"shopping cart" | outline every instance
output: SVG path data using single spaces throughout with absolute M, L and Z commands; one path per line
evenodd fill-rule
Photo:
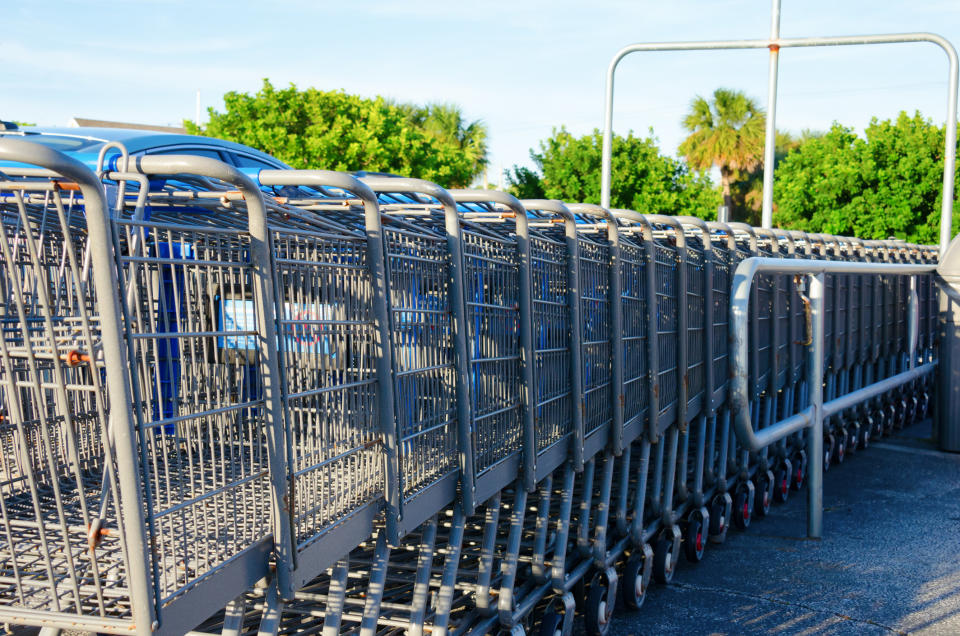
M 0 615 L 15 623 L 88 629 L 114 633 L 183 633 L 269 574 L 268 558 L 274 547 L 275 502 L 282 501 L 285 484 L 268 470 L 282 455 L 279 398 L 273 386 L 261 386 L 261 377 L 278 377 L 276 353 L 260 347 L 241 359 L 224 350 L 223 343 L 234 338 L 275 342 L 263 203 L 258 190 L 247 178 L 217 161 L 195 159 L 188 169 L 234 184 L 244 192 L 246 223 L 237 228 L 180 225 L 158 218 L 110 217 L 97 176 L 52 150 L 6 139 L 0 143 L 2 158 L 41 166 L 48 171 L 5 169 L 2 234 L 5 294 L 14 313 L 6 315 L 2 350 L 7 461 L 3 504 L 6 544 L 3 560 L 17 591 L 6 597 Z M 230 329 L 215 325 L 210 285 L 239 283 L 250 293 L 256 328 Z M 188 164 L 166 157 L 141 161 L 146 172 L 176 173 Z

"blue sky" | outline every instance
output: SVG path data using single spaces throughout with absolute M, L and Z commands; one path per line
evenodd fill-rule
M 646 41 L 763 38 L 769 34 L 770 6 L 767 0 L 538 2 L 490 0 L 484 3 L 442 2 L 272 2 L 179 0 L 17 2 L 5 7 L 0 59 L 6 80 L 0 99 L 0 118 L 63 126 L 72 116 L 172 125 L 194 116 L 197 89 L 203 106 L 221 107 L 225 91 L 256 91 L 265 77 L 280 87 L 289 83 L 418 102 L 447 101 L 459 103 L 470 119 L 482 119 L 490 129 L 491 181 L 496 182 L 498 169 L 528 162 L 528 150 L 562 124 L 579 135 L 602 125 L 604 75 L 611 56 L 627 43 Z M 782 51 L 778 128 L 798 132 L 804 128 L 825 129 L 835 120 L 862 130 L 872 116 L 891 117 L 901 110 L 917 110 L 941 124 L 946 116 L 947 57 L 931 44 L 894 45 Z M 765 51 L 634 54 L 621 64 L 617 82 L 615 130 L 645 133 L 652 127 L 665 153 L 673 154 L 684 135 L 680 121 L 692 97 L 722 86 L 741 89 L 765 104 L 767 56 Z M 960 3 L 956 0 L 864 1 L 783 0 L 781 34 L 788 37 L 933 30 L 960 46 Z

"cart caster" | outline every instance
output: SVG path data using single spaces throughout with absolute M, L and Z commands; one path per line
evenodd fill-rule
M 791 488 L 795 491 L 800 491 L 804 486 L 806 462 L 806 454 L 804 450 L 801 450 L 794 455 L 793 468 L 791 475 Z
M 698 510 L 694 510 L 689 516 L 685 530 L 684 543 L 684 550 L 687 560 L 692 563 L 699 563 L 703 558 L 706 546 L 706 542 L 707 530 L 709 526 L 709 514 L 706 508 L 701 508 Z
M 540 636 L 563 636 L 563 616 L 551 610 L 545 613 L 541 619 L 538 634 Z
M 888 415 L 886 432 L 890 434 L 897 428 L 896 424 L 897 420 L 897 411 L 896 407 L 894 403 L 891 403 L 886 407 L 887 417 Z
M 766 516 L 769 512 L 772 503 L 774 484 L 774 477 L 772 471 L 767 471 L 762 473 L 758 473 L 756 477 L 754 510 L 756 517 L 761 518 Z
M 824 472 L 828 471 L 831 464 L 831 460 L 834 455 L 835 443 L 835 439 L 832 433 L 828 433 L 824 436 L 823 451 L 824 458 L 823 467 Z
M 717 495 L 712 499 L 709 518 L 709 541 L 718 544 L 725 542 L 730 517 L 732 510 L 732 499 L 729 493 L 722 493 Z
M 676 525 L 662 530 L 654 549 L 653 576 L 658 583 L 667 584 L 672 580 L 675 570 L 676 563 L 678 559 L 681 540 L 681 534 Z
M 835 434 L 834 458 L 836 464 L 842 464 L 846 456 L 847 444 L 847 433 L 845 429 L 842 428 Z
M 752 515 L 755 495 L 755 487 L 751 481 L 742 482 L 738 485 L 734 499 L 733 516 L 734 525 L 740 530 L 744 530 L 749 527 Z
M 874 423 L 874 427 L 873 434 L 875 438 L 882 438 L 885 432 L 887 416 L 883 408 L 877 408 L 872 412 L 872 416 Z
M 921 396 L 919 405 L 919 409 L 918 420 L 921 421 L 927 419 L 928 415 L 930 399 L 929 392 L 926 390 L 924 390 Z
M 871 440 L 872 432 L 875 428 L 875 424 L 872 417 L 869 414 L 865 416 L 863 424 L 860 429 L 860 437 L 859 444 L 861 449 L 867 449 Z
M 648 544 L 644 544 L 641 551 L 633 553 L 624 566 L 621 585 L 619 586 L 621 599 L 624 605 L 631 610 L 639 610 L 644 602 L 646 592 L 649 586 L 652 575 L 654 556 L 653 550 Z
M 912 395 L 907 402 L 907 413 L 906 420 L 908 425 L 915 424 L 918 420 L 917 416 L 919 411 L 919 401 L 915 395 Z
M 779 464 L 777 468 L 774 472 L 774 499 L 779 503 L 784 503 L 789 499 L 790 486 L 790 482 L 792 471 L 792 462 L 788 459 L 784 458 Z
M 853 421 L 849 423 L 847 430 L 848 438 L 847 452 L 851 455 L 855 453 L 858 449 L 861 438 L 861 428 L 859 422 Z
M 597 572 L 589 586 L 584 613 L 584 625 L 586 633 L 592 636 L 605 636 L 609 629 L 615 604 L 617 581 L 617 576 L 613 568 L 608 568 L 605 572 Z
M 548 607 L 541 618 L 538 631 L 539 636 L 571 636 L 574 624 L 574 616 L 576 612 L 576 604 L 571 593 L 567 592 L 558 598 L 554 599 Z

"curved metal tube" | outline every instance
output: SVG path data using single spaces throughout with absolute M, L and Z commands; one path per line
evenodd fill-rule
M 939 46 L 947 56 L 949 65 L 948 76 L 948 93 L 944 158 L 939 253 L 942 258 L 951 240 L 957 136 L 957 92 L 960 69 L 957 53 L 950 41 L 936 33 L 920 33 L 827 37 L 785 38 L 713 41 L 637 43 L 621 48 L 613 57 L 608 65 L 604 98 L 604 124 L 602 146 L 601 185 L 601 206 L 610 207 L 612 152 L 613 103 L 615 74 L 620 61 L 629 54 L 647 51 L 658 51 L 744 49 L 774 49 L 806 47 L 928 42 Z M 772 204 L 772 193 L 765 193 L 764 202 Z M 772 209 L 766 209 L 764 215 L 765 220 L 770 218 Z M 765 183 L 772 181 L 765 176 Z
M 722 232 L 726 237 L 727 249 L 733 252 L 736 248 L 736 240 L 732 229 L 726 223 L 711 221 L 706 223 L 707 227 L 713 232 Z
M 822 274 L 826 273 L 843 274 L 920 274 L 935 271 L 935 266 L 931 264 L 880 264 L 857 262 L 814 260 L 790 260 L 753 257 L 740 262 L 734 277 L 731 307 L 730 336 L 733 345 L 731 355 L 731 381 L 730 400 L 735 432 L 741 444 L 750 451 L 757 451 L 810 424 L 813 417 L 812 407 L 808 407 L 799 413 L 758 432 L 753 430 L 750 414 L 747 375 L 748 343 L 744 336 L 749 298 L 753 280 L 758 272 L 785 274 Z M 814 333 L 815 345 L 818 339 L 822 339 L 822 333 Z

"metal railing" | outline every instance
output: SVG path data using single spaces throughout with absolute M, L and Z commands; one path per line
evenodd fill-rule
M 772 0 L 771 38 L 765 39 L 671 42 L 650 42 L 631 44 L 620 49 L 609 62 L 604 97 L 605 101 L 601 175 L 601 206 L 610 207 L 612 152 L 612 133 L 614 82 L 617 67 L 622 59 L 632 53 L 658 51 L 696 51 L 766 49 L 771 52 L 768 82 L 768 114 L 765 138 L 762 220 L 762 228 L 772 228 L 773 190 L 773 133 L 775 126 L 779 49 L 786 48 L 912 43 L 931 43 L 941 48 L 948 57 L 948 90 L 940 230 L 940 256 L 944 255 L 951 238 L 956 153 L 958 81 L 960 66 L 956 50 L 948 40 L 934 33 L 905 33 L 824 37 L 779 38 L 780 0 Z
M 936 360 L 916 366 L 917 325 L 919 312 L 914 275 L 934 272 L 937 266 L 930 264 L 897 264 L 811 260 L 792 260 L 752 257 L 741 262 L 737 268 L 732 285 L 729 329 L 733 350 L 730 359 L 731 381 L 730 404 L 735 432 L 740 443 L 751 452 L 759 451 L 804 428 L 812 428 L 807 440 L 810 465 L 808 488 L 808 537 L 817 538 L 822 536 L 823 419 L 932 372 L 936 367 Z M 885 275 L 911 275 L 911 287 L 908 306 L 908 370 L 823 403 L 824 353 L 824 275 L 829 274 Z M 758 431 L 754 431 L 749 402 L 748 369 L 749 365 L 748 336 L 749 306 L 754 279 L 758 273 L 804 275 L 810 279 L 809 291 L 806 297 L 809 304 L 807 356 L 807 375 L 810 387 L 809 404 L 799 412 Z

